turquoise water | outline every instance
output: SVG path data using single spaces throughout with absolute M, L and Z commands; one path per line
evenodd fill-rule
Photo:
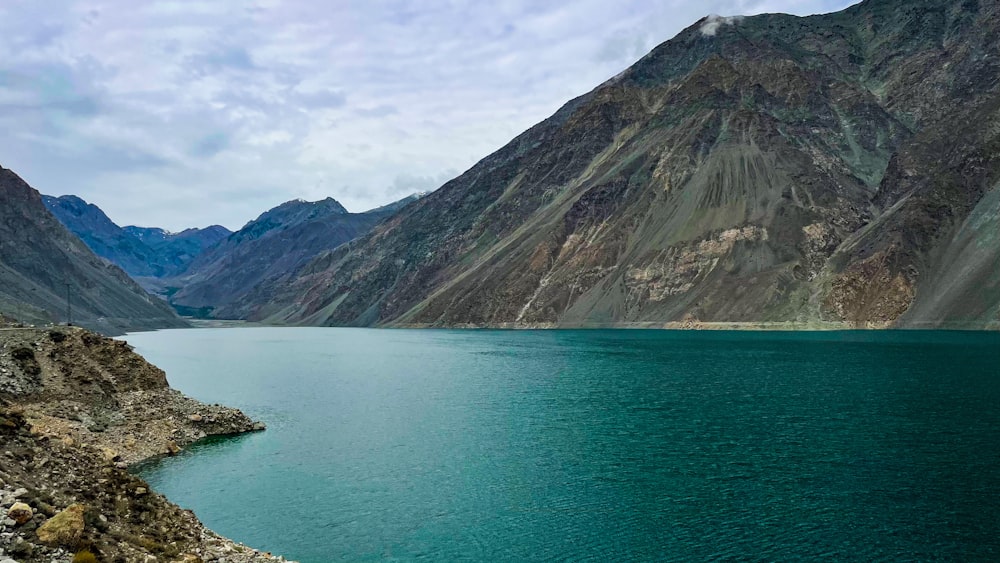
M 339 561 L 582 561 L 833 560 L 998 560 L 1000 556 L 1000 334 L 923 332 L 776 333 L 637 331 L 458 331 L 246 328 L 178 330 L 128 335 L 138 351 L 165 370 L 172 385 L 204 401 L 234 405 L 269 424 L 268 432 L 208 442 L 140 468 L 152 485 L 225 536 L 308 563 Z

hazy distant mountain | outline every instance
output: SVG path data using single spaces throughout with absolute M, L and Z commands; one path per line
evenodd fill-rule
M 170 233 L 162 229 L 128 226 L 123 228 L 112 222 L 100 208 L 72 195 L 58 197 L 42 196 L 46 206 L 65 226 L 78 236 L 97 254 L 115 263 L 135 278 L 173 276 L 184 270 L 191 261 L 207 248 L 231 234 L 227 228 L 216 225 L 201 229 L 188 229 L 179 233 Z
M 290 201 L 266 212 L 194 260 L 183 274 L 165 284 L 172 303 L 183 312 L 203 315 L 215 309 L 215 316 L 238 317 L 243 313 L 230 305 L 245 296 L 259 284 L 280 279 L 294 272 L 320 252 L 332 249 L 367 232 L 378 222 L 391 215 L 415 197 L 364 213 L 350 213 L 334 199 L 328 198 L 319 202 Z
M 231 235 L 232 231 L 220 225 L 214 225 L 204 228 L 189 228 L 177 233 L 173 233 L 160 228 L 154 228 L 131 226 L 123 227 L 123 231 L 136 238 L 154 249 L 173 248 L 175 253 L 185 260 L 184 267 L 196 256 L 205 250 Z
M 10 315 L 35 322 L 51 321 L 62 322 L 66 320 L 68 295 L 74 323 L 104 332 L 185 326 L 165 302 L 146 293 L 118 267 L 97 256 L 79 239 L 67 230 L 46 208 L 40 195 L 12 171 L 0 167 L 0 307 Z M 103 232 L 108 226 L 95 221 L 94 229 Z
M 1000 3 L 990 0 L 869 0 L 841 12 L 803 18 L 778 14 L 701 20 L 657 48 L 620 75 L 575 100 L 435 192 L 409 206 L 356 241 L 319 255 L 292 279 L 257 292 L 234 308 L 255 319 L 321 325 L 586 325 L 678 321 L 833 321 L 875 326 L 982 326 L 1000 319 Z

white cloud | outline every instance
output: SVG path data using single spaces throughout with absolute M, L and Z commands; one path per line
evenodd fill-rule
M 734 25 L 740 22 L 743 18 L 743 16 L 730 16 L 726 17 L 713 14 L 707 16 L 699 29 L 702 34 L 706 36 L 715 36 L 719 28 L 726 25 Z
M 7 134 L 0 138 L 0 164 L 13 169 L 46 194 L 74 193 L 103 207 L 116 222 L 161 226 L 175 231 L 218 222 L 235 229 L 267 208 L 289 199 L 335 197 L 352 211 L 372 208 L 403 196 L 409 188 L 429 189 L 446 181 L 550 114 L 569 99 L 595 87 L 710 11 L 734 14 L 786 11 L 802 14 L 843 8 L 850 0 L 709 0 L 705 2 L 628 0 L 570 0 L 559 3 L 507 0 L 487 3 L 432 0 L 415 4 L 386 0 L 358 3 L 334 3 L 225 0 L 199 2 L 104 0 L 6 0 L 0 4 L 0 123 Z

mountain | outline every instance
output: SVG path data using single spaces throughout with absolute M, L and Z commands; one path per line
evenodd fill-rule
M 42 200 L 45 205 L 59 221 L 82 240 L 97 255 L 108 259 L 134 275 L 151 275 L 153 258 L 149 248 L 134 238 L 123 233 L 121 228 L 117 225 L 97 206 L 89 203 L 78 197 L 70 195 L 59 197 L 43 195 Z
M 363 213 L 350 213 L 332 197 L 314 203 L 301 200 L 290 201 L 266 212 L 194 260 L 185 273 L 164 283 L 177 289 L 167 289 L 172 304 L 185 313 L 205 315 L 214 310 L 214 316 L 226 318 L 241 317 L 244 312 L 229 305 L 251 292 L 259 284 L 285 278 L 321 252 L 332 249 L 369 231 L 374 225 L 396 212 L 415 196 L 389 205 Z
M 657 48 L 624 72 L 564 107 L 467 171 L 351 243 L 320 254 L 290 279 L 253 293 L 232 306 L 252 319 L 313 325 L 572 326 L 716 322 L 791 322 L 839 326 L 996 326 L 1000 320 L 1000 10 L 995 0 L 868 0 L 838 13 L 805 17 L 771 14 L 742 18 L 706 17 Z
M 163 301 L 147 294 L 119 268 L 98 257 L 79 239 L 67 230 L 46 208 L 40 195 L 12 171 L 0 167 L 0 304 L 9 316 L 37 322 L 64 321 L 69 313 L 74 323 L 103 332 L 118 332 L 132 330 L 186 326 Z M 71 310 L 67 312 L 67 296 Z
M 42 196 L 46 207 L 71 231 L 78 236 L 98 255 L 112 261 L 138 280 L 149 277 L 156 278 L 179 274 L 198 255 L 206 249 L 231 234 L 229 230 L 217 225 L 201 229 L 188 229 L 179 233 L 170 233 L 162 229 L 128 226 L 123 228 L 114 223 L 100 208 L 72 195 L 58 197 Z
M 232 234 L 231 230 L 219 225 L 214 225 L 204 228 L 189 228 L 177 233 L 172 233 L 159 228 L 152 228 L 132 226 L 127 226 L 122 229 L 125 233 L 139 240 L 158 253 L 159 261 L 164 264 L 160 277 L 176 274 L 186 269 L 187 265 L 203 252 Z

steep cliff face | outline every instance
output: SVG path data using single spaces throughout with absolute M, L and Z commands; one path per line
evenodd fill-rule
M 119 268 L 98 257 L 82 242 L 65 228 L 44 206 L 40 194 L 10 170 L 0 168 L 0 306 L 11 316 L 37 322 L 66 320 L 70 307 L 73 322 L 104 332 L 119 332 L 129 330 L 186 326 L 164 302 L 147 294 Z
M 625 72 L 569 104 L 463 174 L 350 244 L 316 257 L 292 280 L 250 294 L 239 305 L 253 319 L 321 325 L 546 325 L 579 326 L 672 321 L 829 322 L 866 326 L 983 326 L 996 322 L 1000 291 L 994 235 L 998 212 L 997 125 L 1000 19 L 997 2 L 929 0 L 869 0 L 842 12 L 804 18 L 775 14 L 743 18 L 706 18 L 657 48 Z
M 201 229 L 188 229 L 178 233 L 170 233 L 158 228 L 146 228 L 133 226 L 119 227 L 97 206 L 89 203 L 76 196 L 69 195 L 60 197 L 42 196 L 46 207 L 72 232 L 85 242 L 94 253 L 113 262 L 139 281 L 148 277 L 157 278 L 176 275 L 181 272 L 199 255 L 205 250 L 231 234 L 229 230 L 217 225 Z
M 194 260 L 183 274 L 164 283 L 177 289 L 169 299 L 178 308 L 187 312 L 224 318 L 240 318 L 245 313 L 241 307 L 234 304 L 261 284 L 285 277 L 295 272 L 304 264 L 323 251 L 332 249 L 367 232 L 376 224 L 397 211 L 409 202 L 411 198 L 363 213 L 350 213 L 331 197 L 318 202 L 290 201 L 268 211 Z

